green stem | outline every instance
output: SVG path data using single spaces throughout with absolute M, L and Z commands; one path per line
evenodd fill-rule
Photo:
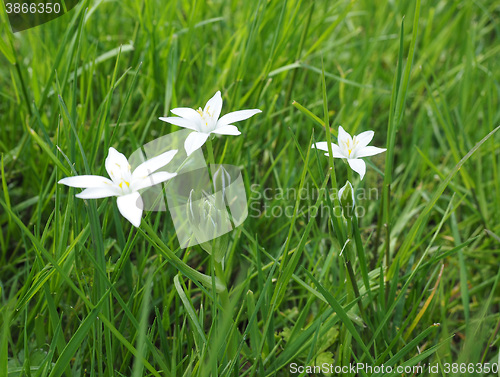
M 353 182 L 353 174 L 352 170 L 349 165 L 347 168 L 347 174 L 348 180 L 351 184 L 352 186 Z M 346 164 L 347 165 L 348 165 L 347 161 Z
M 229 303 L 229 298 L 227 288 L 224 271 L 221 262 L 217 262 L 213 256 L 213 251 L 212 254 L 212 259 L 213 259 L 215 275 L 226 288 L 220 295 L 223 308 L 226 310 L 227 306 Z M 215 166 L 215 161 L 212 142 L 210 135 L 206 142 L 209 162 L 211 168 L 214 164 Z
M 223 269 L 222 263 L 216 262 L 214 259 L 214 265 L 215 275 L 219 280 L 226 288 L 223 292 L 220 292 L 220 294 L 222 306 L 225 310 L 227 310 L 229 303 L 229 297 L 227 287 L 224 270 Z
M 218 278 L 226 288 L 226 289 L 219 293 L 219 296 L 221 300 L 221 304 L 223 311 L 222 316 L 219 317 L 223 322 L 228 321 L 233 321 L 232 307 L 229 300 L 229 297 L 224 270 L 221 262 L 217 262 L 212 254 L 212 259 L 214 267 L 214 271 L 215 275 L 214 278 Z M 237 348 L 235 340 L 231 332 L 228 335 L 227 357 L 231 360 L 236 356 L 236 350 Z M 222 329 L 224 327 L 224 323 L 220 323 L 219 325 Z
M 206 142 L 208 155 L 209 164 L 211 165 L 215 165 L 215 160 L 213 151 L 213 147 L 212 142 L 210 136 L 209 136 Z
M 386 268 L 388 272 L 390 265 L 390 220 L 389 222 L 390 214 L 390 193 L 391 187 L 390 182 L 387 186 L 387 195 L 384 200 L 385 212 L 387 214 L 386 229 L 386 241 L 385 256 Z M 389 295 L 390 287 L 390 280 L 386 277 L 386 304 L 388 304 Z
M 352 230 L 352 222 L 351 218 L 347 218 L 347 232 L 349 241 L 346 247 L 345 254 L 344 252 L 345 262 L 346 266 L 353 291 L 355 296 L 357 300 L 358 308 L 359 306 L 361 316 L 364 318 L 364 312 L 360 296 L 359 290 L 357 285 L 353 266 L 354 256 L 354 252 L 352 243 L 354 240 Z

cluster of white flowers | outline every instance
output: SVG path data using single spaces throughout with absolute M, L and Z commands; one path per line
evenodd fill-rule
M 162 183 L 176 176 L 176 174 L 163 171 L 155 172 L 171 161 L 178 150 L 172 150 L 150 159 L 142 163 L 132 172 L 131 167 L 126 157 L 115 149 L 111 147 L 105 162 L 105 167 L 110 179 L 105 177 L 93 175 L 85 175 L 63 178 L 58 183 L 77 188 L 85 189 L 75 196 L 82 199 L 95 199 L 116 196 L 118 209 L 122 215 L 136 227 L 140 226 L 143 210 L 143 202 L 140 194 L 140 190 Z M 184 143 L 186 153 L 189 157 L 196 150 L 201 148 L 211 134 L 230 135 L 240 135 L 238 128 L 231 124 L 246 119 L 262 111 L 257 109 L 236 111 L 225 115 L 219 119 L 222 108 L 222 98 L 219 90 L 207 103 L 204 109 L 195 110 L 181 107 L 171 110 L 177 117 L 159 118 L 174 125 L 194 130 L 188 136 Z
M 111 147 L 105 162 L 105 166 L 110 178 L 92 175 L 82 175 L 61 179 L 59 183 L 72 187 L 85 189 L 75 196 L 82 199 L 95 199 L 116 196 L 118 208 L 121 214 L 136 227 L 140 226 L 143 210 L 143 205 L 140 190 L 162 183 L 176 176 L 176 174 L 163 171 L 155 172 L 171 161 L 178 150 L 171 150 L 142 163 L 132 172 L 131 167 L 126 157 Z M 240 135 L 238 128 L 232 124 L 249 118 L 262 111 L 258 109 L 241 110 L 226 114 L 219 118 L 223 104 L 221 92 L 217 92 L 207 103 L 204 108 L 194 109 L 183 107 L 175 108 L 170 111 L 177 117 L 162 117 L 158 119 L 193 131 L 187 137 L 184 142 L 185 151 L 188 157 L 203 146 L 211 134 L 226 135 Z M 366 131 L 352 137 L 339 125 L 338 136 L 338 144 L 331 143 L 332 157 L 345 159 L 351 168 L 363 179 L 366 172 L 366 164 L 361 158 L 375 155 L 383 152 L 387 149 L 368 146 L 374 135 L 374 131 Z M 311 146 L 326 152 L 325 156 L 329 156 L 329 150 L 327 142 L 318 142 Z M 354 194 L 351 184 L 348 180 L 346 184 L 339 192 L 339 199 L 348 185 L 354 199 Z

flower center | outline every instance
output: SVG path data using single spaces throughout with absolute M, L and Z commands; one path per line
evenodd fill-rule
M 110 176 L 112 179 L 113 183 L 121 189 L 123 193 L 131 193 L 131 188 L 130 188 L 132 180 L 131 171 L 131 167 L 129 163 L 125 166 L 116 162 L 115 164 L 118 168 L 110 172 Z
M 200 115 L 202 119 L 202 123 L 204 123 L 206 127 L 210 126 L 208 124 L 211 119 L 211 115 L 209 111 L 209 106 L 205 109 L 207 110 L 204 110 L 200 107 L 197 111 Z
M 354 136 L 351 144 L 351 140 L 349 140 L 349 139 L 344 142 L 344 144 L 347 150 L 348 156 L 350 158 L 358 143 L 358 140 L 356 140 L 356 136 Z
M 353 146 L 351 146 L 351 142 L 349 139 L 343 142 L 343 143 L 347 151 L 348 157 L 350 157 L 353 149 Z

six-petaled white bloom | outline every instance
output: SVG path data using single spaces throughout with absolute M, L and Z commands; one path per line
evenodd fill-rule
M 111 179 L 105 177 L 92 175 L 85 175 L 63 178 L 58 183 L 77 188 L 84 188 L 84 190 L 75 196 L 82 199 L 95 199 L 116 196 L 118 208 L 121 214 L 136 227 L 140 226 L 143 208 L 143 203 L 139 190 L 164 182 L 174 177 L 178 173 L 170 173 L 164 171 L 153 173 L 168 164 L 177 152 L 177 150 L 172 150 L 150 159 L 142 163 L 131 173 L 131 167 L 126 157 L 115 149 L 111 147 L 105 162 L 106 169 Z
M 386 149 L 372 146 L 368 146 L 374 135 L 374 131 L 366 131 L 353 137 L 342 128 L 342 126 L 339 126 L 338 137 L 338 145 L 331 143 L 333 157 L 346 159 L 351 168 L 360 175 L 362 181 L 366 171 L 366 164 L 361 158 L 375 155 L 386 151 Z M 325 155 L 328 156 L 328 148 L 327 142 L 319 142 L 312 146 L 327 152 Z
M 219 119 L 223 103 L 220 90 L 207 102 L 204 109 L 199 108 L 198 110 L 183 107 L 172 109 L 171 112 L 179 117 L 161 117 L 160 120 L 185 128 L 191 129 L 195 132 L 190 133 L 186 139 L 184 145 L 186 152 L 188 156 L 202 146 L 206 141 L 210 134 L 231 135 L 239 135 L 241 134 L 237 127 L 231 124 L 232 123 L 247 119 L 256 114 L 262 111 L 258 109 L 241 110 L 229 113 L 223 116 Z

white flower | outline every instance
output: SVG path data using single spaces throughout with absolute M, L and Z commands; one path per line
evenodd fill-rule
M 131 167 L 126 157 L 115 149 L 111 147 L 105 162 L 106 169 L 111 179 L 105 177 L 92 175 L 85 175 L 63 178 L 58 183 L 77 188 L 84 188 L 84 190 L 75 196 L 82 199 L 95 199 L 116 196 L 118 208 L 121 214 L 136 227 L 140 226 L 143 208 L 143 203 L 139 190 L 164 182 L 174 177 L 178 173 L 171 173 L 163 171 L 155 173 L 154 172 L 169 163 L 177 152 L 177 150 L 172 150 L 150 159 L 142 163 L 131 173 Z
M 356 136 L 352 137 L 339 125 L 338 138 L 338 145 L 331 143 L 332 151 L 332 156 L 335 158 L 345 158 L 352 169 L 360 175 L 362 181 L 366 171 L 366 164 L 361 158 L 375 155 L 386 151 L 386 149 L 372 146 L 368 146 L 374 135 L 374 131 L 366 131 Z M 326 151 L 325 156 L 329 156 L 327 142 L 319 142 L 311 147 Z
M 241 134 L 237 127 L 231 124 L 232 123 L 247 119 L 256 114 L 262 111 L 258 109 L 242 110 L 229 113 L 223 116 L 219 119 L 223 103 L 220 90 L 207 102 L 204 109 L 199 108 L 198 110 L 183 107 L 172 109 L 171 112 L 179 117 L 161 117 L 160 120 L 195 131 L 189 134 L 185 141 L 184 146 L 188 156 L 202 146 L 206 141 L 210 134 L 231 135 L 239 135 Z

